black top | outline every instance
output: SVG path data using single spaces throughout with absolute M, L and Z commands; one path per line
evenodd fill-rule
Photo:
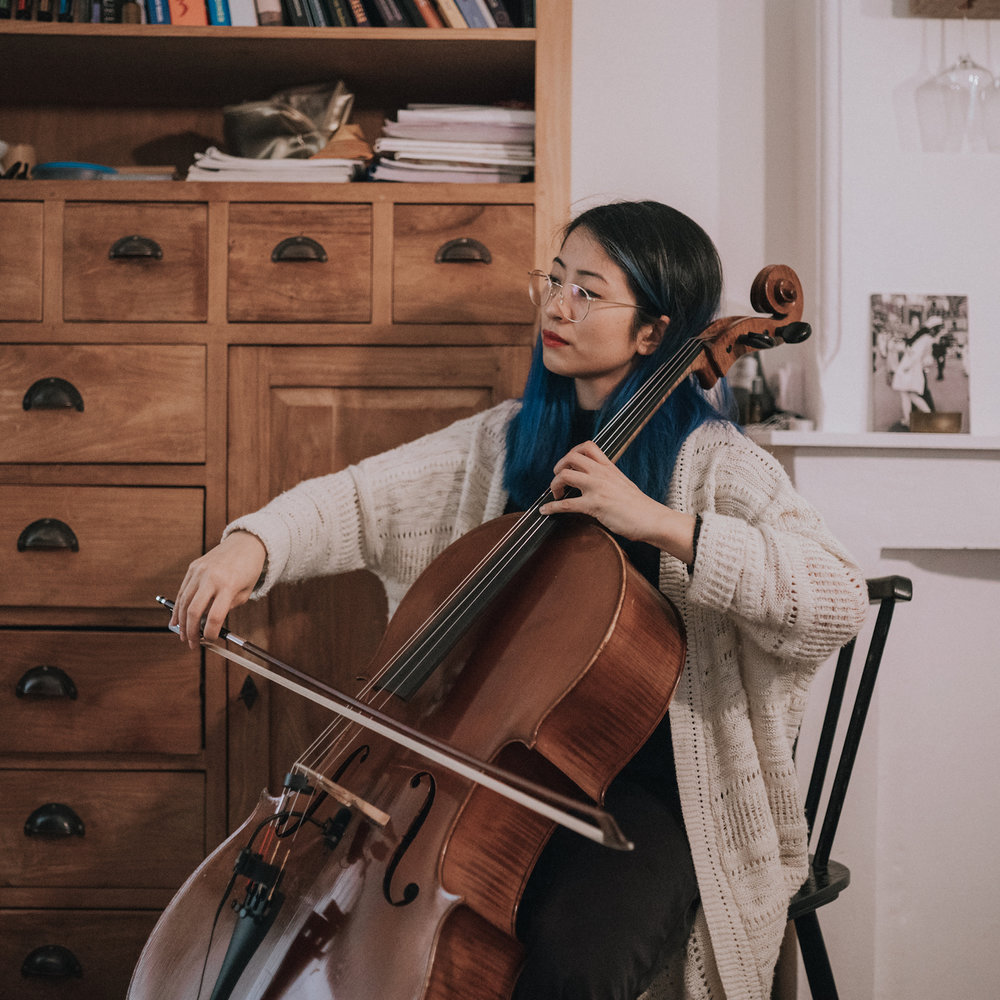
M 640 783 L 650 792 L 673 806 L 676 816 L 681 818 L 669 719 L 666 715 L 647 741 L 619 774 L 615 781 L 625 779 Z M 638 542 L 613 535 L 632 564 L 655 589 L 659 586 L 660 550 L 646 542 Z M 577 407 L 573 420 L 571 447 L 593 438 L 598 413 Z M 507 512 L 513 511 L 510 501 Z

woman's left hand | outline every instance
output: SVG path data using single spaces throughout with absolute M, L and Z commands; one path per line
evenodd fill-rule
M 580 513 L 592 516 L 611 532 L 632 540 L 648 542 L 688 563 L 693 557 L 694 516 L 673 510 L 645 494 L 610 461 L 592 440 L 574 448 L 556 464 L 550 489 L 557 499 L 540 507 L 541 514 Z M 579 491 L 580 496 L 564 497 L 565 490 L 572 487 Z

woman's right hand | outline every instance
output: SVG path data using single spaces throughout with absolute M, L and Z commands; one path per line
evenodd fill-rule
M 243 604 L 248 600 L 264 568 L 267 552 L 262 542 L 254 535 L 244 531 L 234 531 L 214 548 L 191 563 L 183 580 L 175 602 L 170 624 L 178 626 L 180 638 L 194 649 L 198 647 L 202 635 L 210 641 L 216 640 L 230 610 Z

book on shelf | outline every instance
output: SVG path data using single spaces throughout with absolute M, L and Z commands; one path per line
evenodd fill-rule
M 384 27 L 406 27 L 410 25 L 399 4 L 394 0 L 365 0 L 365 5 L 368 12 L 369 20 Z
M 386 120 L 381 134 L 385 137 L 408 139 L 425 139 L 429 137 L 441 141 L 488 142 L 506 144 L 519 144 L 531 147 L 534 141 L 534 126 L 530 124 L 512 124 L 501 122 L 439 122 L 428 124 L 417 122 L 395 122 Z
M 437 28 L 445 27 L 442 19 L 431 0 L 413 0 L 414 3 L 428 27 Z
M 370 25 L 362 0 L 348 0 L 352 17 L 356 25 L 360 27 L 366 27 Z
M 512 19 L 502 0 L 485 0 L 488 9 L 497 27 L 508 28 L 514 26 Z
M 321 0 L 325 7 L 328 20 L 331 26 L 340 27 L 351 27 L 355 25 L 350 11 L 348 0 Z
M 228 0 L 205 0 L 210 25 L 225 26 L 231 26 L 232 22 L 230 14 L 230 9 Z
M 455 0 L 435 0 L 441 16 L 449 28 L 463 29 L 469 27 L 461 13 Z
M 488 16 L 488 11 L 485 7 L 485 3 L 480 0 L 455 0 L 460 11 L 467 24 L 471 28 L 480 28 L 495 27 L 495 23 L 491 23 L 493 19 Z
M 145 0 L 146 6 L 146 19 L 148 24 L 170 24 L 170 14 L 168 0 Z
M 520 171 L 509 171 L 504 169 L 473 165 L 464 166 L 460 165 L 418 163 L 390 160 L 381 160 L 370 171 L 371 180 L 415 183 L 516 183 L 522 181 L 526 175 Z
M 241 181 L 346 183 L 353 179 L 364 164 L 364 159 L 321 156 L 305 159 L 257 159 L 233 156 L 221 152 L 215 147 L 210 147 L 203 153 L 196 153 L 193 164 L 187 171 L 187 181 Z
M 398 160 L 454 162 L 463 164 L 502 165 L 514 170 L 530 169 L 534 164 L 534 157 L 530 146 L 498 143 L 453 141 L 435 142 L 419 139 L 396 139 L 388 137 L 381 137 L 375 141 L 375 152 L 379 154 L 391 154 Z
M 253 0 L 228 0 L 232 26 L 257 26 L 259 22 L 255 5 Z
M 303 0 L 307 15 L 312 26 L 321 27 L 326 27 L 331 26 L 324 6 L 320 0 Z
M 284 24 L 292 26 L 310 26 L 310 21 L 305 6 L 305 0 L 282 0 L 282 6 L 284 14 Z
M 440 180 L 443 174 L 463 175 L 462 179 L 471 182 L 519 181 L 529 176 L 534 168 L 534 111 L 529 109 L 479 105 L 411 104 L 397 112 L 396 121 L 386 120 L 374 147 L 379 159 L 372 172 L 373 179 L 423 181 Z
M 423 124 L 429 127 L 445 124 L 475 123 L 480 124 L 486 123 L 529 126 L 534 129 L 536 118 L 535 111 L 529 108 L 513 107 L 501 105 L 477 105 L 424 103 L 414 102 L 398 110 L 396 115 L 398 123 Z
M 204 0 L 168 0 L 170 15 L 170 23 L 174 25 L 201 26 L 208 26 L 208 16 L 207 7 Z
M 426 27 L 427 23 L 422 13 L 417 6 L 415 0 L 398 0 L 398 5 L 408 25 L 415 27 Z
M 255 0 L 255 4 L 258 23 L 263 26 L 278 26 L 284 23 L 281 0 Z

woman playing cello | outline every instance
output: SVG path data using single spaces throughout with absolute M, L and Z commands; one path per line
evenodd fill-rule
M 538 341 L 523 396 L 340 472 L 305 482 L 228 527 L 220 544 L 191 565 L 180 588 L 171 622 L 189 643 L 215 638 L 230 609 L 267 593 L 275 583 L 368 567 L 383 580 L 392 610 L 422 570 L 458 536 L 508 510 L 522 510 L 550 487 L 555 497 L 541 512 L 590 514 L 618 539 L 631 562 L 678 607 L 687 634 L 687 660 L 667 716 L 606 792 L 606 806 L 636 845 L 631 853 L 609 851 L 567 831 L 557 830 L 536 865 L 519 908 L 517 926 L 527 957 L 513 994 L 516 1000 L 633 1000 L 661 968 L 669 967 L 679 996 L 768 998 L 789 899 L 806 875 L 807 843 L 791 749 L 816 667 L 859 630 L 868 604 L 864 576 L 775 462 L 713 408 L 692 377 L 674 390 L 615 466 L 592 442 L 595 428 L 633 394 L 663 355 L 707 326 L 720 304 L 722 277 L 716 249 L 704 231 L 684 215 L 656 202 L 635 202 L 592 207 L 569 224 L 550 270 L 531 272 L 529 292 L 539 315 Z

